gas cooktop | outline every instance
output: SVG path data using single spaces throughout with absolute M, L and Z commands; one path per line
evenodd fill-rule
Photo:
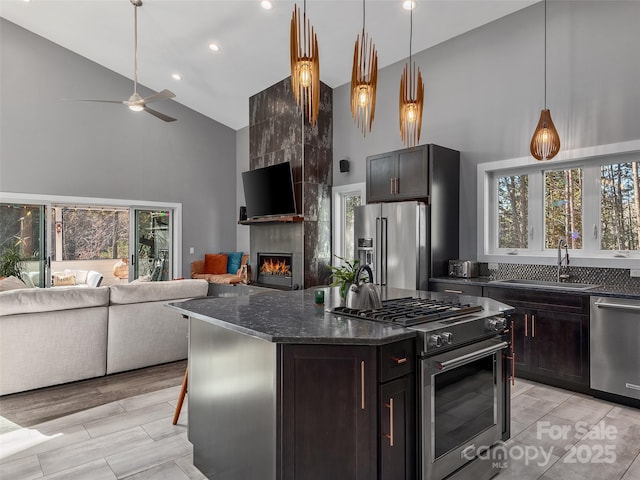
M 383 300 L 383 308 L 366 310 L 354 309 L 343 306 L 334 308 L 331 313 L 352 317 L 383 322 L 389 322 L 404 326 L 409 326 L 448 318 L 456 317 L 483 310 L 483 306 L 466 304 L 442 300 L 424 299 L 412 297 L 406 297 L 397 299 Z

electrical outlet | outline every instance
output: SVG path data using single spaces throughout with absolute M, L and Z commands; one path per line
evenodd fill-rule
M 196 253 L 195 252 L 194 247 L 190 247 L 189 249 L 189 253 L 192 254 Z
M 488 269 L 491 270 L 498 270 L 498 263 L 488 263 Z
M 630 277 L 640 277 L 640 269 L 630 269 Z

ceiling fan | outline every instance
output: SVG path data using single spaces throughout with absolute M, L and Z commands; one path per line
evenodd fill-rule
M 138 81 L 137 46 L 137 9 L 143 4 L 142 0 L 130 0 L 134 8 L 134 93 L 126 100 L 106 100 L 84 99 L 78 101 L 85 101 L 123 104 L 133 111 L 144 111 L 166 122 L 171 122 L 176 121 L 176 119 L 148 107 L 149 103 L 161 100 L 174 98 L 175 94 L 169 90 L 165 89 L 160 92 L 142 98 L 137 91 Z

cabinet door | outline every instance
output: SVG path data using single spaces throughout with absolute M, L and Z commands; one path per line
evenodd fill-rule
M 529 358 L 530 354 L 529 349 L 529 327 L 529 311 L 516 307 L 516 312 L 510 316 L 514 326 L 513 347 L 515 354 L 516 377 L 521 372 L 530 371 L 530 363 Z
M 367 176 L 366 180 L 367 200 L 368 203 L 378 201 L 391 200 L 396 198 L 394 183 L 397 176 L 397 154 L 394 152 L 372 156 L 367 158 Z
M 479 297 L 483 296 L 483 287 L 476 285 L 467 285 L 463 283 L 439 282 L 429 282 L 429 290 L 431 291 L 451 294 L 464 295 L 478 296 Z
M 379 403 L 380 415 L 380 424 L 379 428 L 380 434 L 380 471 L 379 480 L 411 480 L 415 479 L 416 464 L 415 459 L 415 378 L 412 373 L 396 380 L 381 385 Z
M 375 478 L 376 450 L 375 436 L 377 415 L 376 355 L 374 347 L 285 345 L 283 349 L 281 386 L 282 390 L 281 423 L 282 432 L 280 445 L 282 464 L 280 477 L 284 480 L 324 480 L 331 478 L 346 480 L 368 480 Z
M 588 350 L 589 346 L 588 331 L 588 317 L 584 315 L 572 314 L 564 312 L 538 310 L 531 313 L 531 351 L 530 356 L 532 372 L 549 377 L 589 385 L 589 379 Z
M 396 189 L 397 197 L 404 199 L 422 198 L 429 196 L 429 176 L 428 151 L 427 147 L 417 147 L 415 148 L 398 152 L 398 177 Z

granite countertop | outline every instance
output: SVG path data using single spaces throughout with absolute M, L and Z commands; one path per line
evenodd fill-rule
M 297 291 L 281 291 L 273 290 L 270 294 L 250 295 L 226 298 L 203 297 L 180 302 L 172 302 L 167 305 L 185 315 L 275 343 L 379 345 L 415 337 L 415 331 L 399 326 L 367 320 L 356 319 L 332 314 L 328 310 L 340 305 L 338 287 L 318 287 Z M 382 287 L 381 292 L 382 299 L 416 296 L 436 299 L 445 298 L 442 293 L 388 288 Z M 482 304 L 485 310 L 508 311 L 510 307 L 490 299 L 467 296 L 461 296 L 462 302 Z M 320 288 L 324 291 L 325 304 L 315 304 L 315 291 Z
M 614 286 L 601 285 L 587 290 L 572 290 L 570 289 L 564 290 L 556 288 L 545 288 L 542 286 L 536 286 L 535 290 L 560 293 L 569 293 L 574 295 L 615 297 L 633 299 L 640 299 L 640 289 L 637 287 L 616 285 Z M 428 280 L 435 282 L 448 283 L 460 285 L 468 285 L 497 288 L 524 289 L 533 289 L 528 285 L 518 285 L 495 282 L 489 277 L 460 278 L 452 277 L 435 277 Z

